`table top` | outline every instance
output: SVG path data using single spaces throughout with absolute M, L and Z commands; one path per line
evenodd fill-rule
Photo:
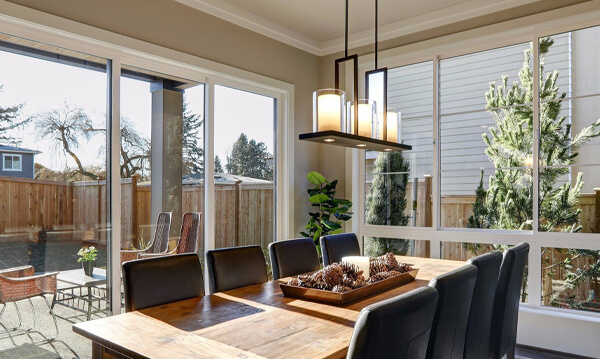
M 80 286 L 92 286 L 106 284 L 106 270 L 101 268 L 94 267 L 93 270 L 92 276 L 85 275 L 83 268 L 59 272 L 57 276 L 57 280 L 67 283 Z
M 279 288 L 279 280 L 250 286 L 197 298 L 74 325 L 73 330 L 101 345 L 134 358 L 241 358 L 342 358 L 346 354 L 355 322 L 361 310 L 369 305 L 427 285 L 432 278 L 462 266 L 465 262 L 407 257 L 398 257 L 398 261 L 408 263 L 419 269 L 417 280 L 404 285 L 345 305 L 338 306 L 284 297 Z

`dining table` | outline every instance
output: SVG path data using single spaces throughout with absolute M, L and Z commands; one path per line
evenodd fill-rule
M 287 278 L 190 299 L 73 325 L 74 332 L 92 340 L 92 359 L 133 358 L 163 358 L 167 359 L 192 358 L 311 358 L 344 358 L 347 352 L 355 323 L 361 310 L 370 305 L 427 285 L 431 279 L 463 266 L 465 262 L 457 261 L 397 256 L 398 261 L 409 264 L 419 270 L 416 280 L 341 306 L 287 297 L 282 294 L 278 283 L 287 282 Z M 156 290 L 160 290 L 159 282 Z

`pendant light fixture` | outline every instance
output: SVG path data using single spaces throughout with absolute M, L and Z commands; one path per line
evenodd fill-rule
M 320 89 L 313 93 L 313 132 L 298 135 L 300 140 L 378 151 L 396 151 L 411 150 L 411 146 L 398 143 L 397 130 L 388 125 L 387 101 L 386 96 L 387 68 L 377 70 L 377 0 L 375 0 L 375 69 L 366 73 L 366 99 L 358 99 L 358 54 L 348 55 L 348 16 L 349 9 L 348 0 L 345 1 L 345 46 L 344 57 L 335 60 L 335 89 Z M 345 92 L 340 89 L 340 67 L 349 63 L 352 67 L 353 82 L 352 87 L 352 99 L 347 99 Z M 377 101 L 369 96 L 369 80 L 372 84 L 379 78 L 383 88 L 383 100 Z M 394 132 L 397 136 L 388 136 L 388 132 Z M 376 113 L 383 112 L 383 118 Z M 387 141 L 388 138 L 394 141 Z

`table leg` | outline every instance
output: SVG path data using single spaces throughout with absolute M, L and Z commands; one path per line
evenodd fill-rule
M 91 287 L 87 287 L 88 303 L 87 317 L 87 321 L 89 321 L 91 318 L 92 300 Z

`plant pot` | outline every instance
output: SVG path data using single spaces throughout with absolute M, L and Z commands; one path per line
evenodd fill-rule
M 86 276 L 92 276 L 93 273 L 94 263 L 93 261 L 83 261 L 82 264 L 83 269 Z

